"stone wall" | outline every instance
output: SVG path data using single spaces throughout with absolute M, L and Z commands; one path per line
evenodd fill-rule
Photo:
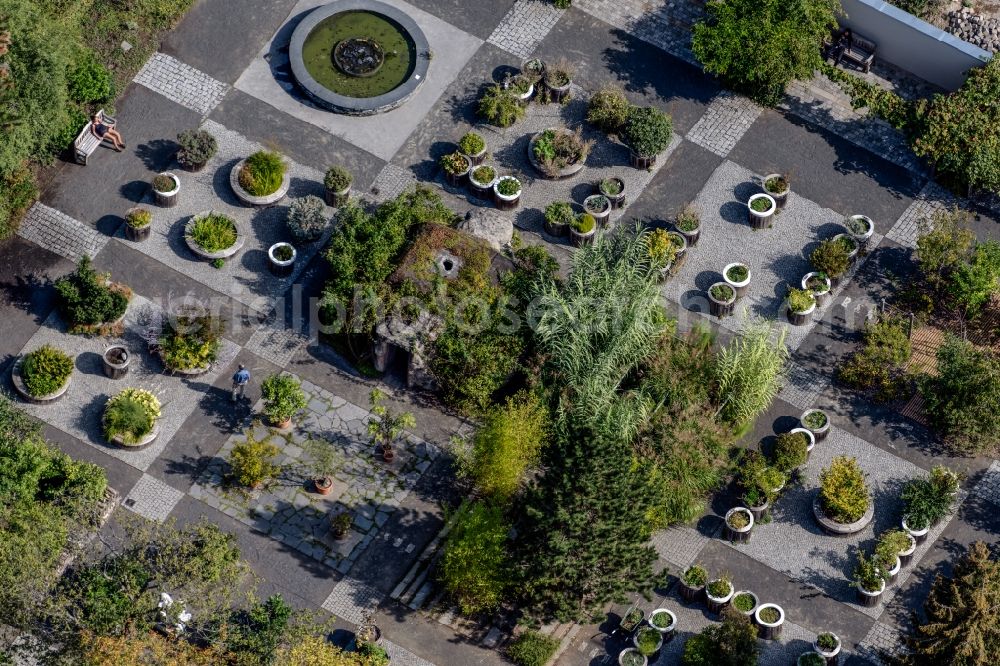
M 948 16 L 948 32 L 968 42 L 993 53 L 1000 51 L 1000 20 L 981 16 L 973 12 L 971 8 L 962 7 L 958 10 L 950 12 Z

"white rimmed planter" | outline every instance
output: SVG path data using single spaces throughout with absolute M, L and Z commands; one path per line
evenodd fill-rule
M 786 205 L 788 196 L 790 192 L 790 188 L 787 181 L 782 174 L 773 173 L 765 175 L 761 182 L 762 187 L 765 191 L 775 202 L 778 208 L 782 208 Z M 786 189 L 782 192 L 774 192 L 767 188 L 766 183 L 774 178 L 779 178 L 784 179 L 786 183 Z
M 752 278 L 752 273 L 746 265 L 738 262 L 734 262 L 726 265 L 723 270 L 723 280 L 735 290 L 738 299 L 746 295 Z M 747 276 L 743 281 L 737 282 L 729 276 L 730 269 L 740 266 L 747 268 Z
M 672 272 L 676 272 L 686 259 L 686 253 L 688 248 L 686 239 L 683 234 L 676 231 L 668 231 L 667 235 L 676 248 L 675 256 L 672 265 Z
M 901 558 L 897 556 L 895 564 L 888 572 L 886 572 L 889 577 L 888 584 L 891 585 L 895 583 L 899 574 L 901 570 L 902 566 Z
M 110 441 L 125 450 L 141 450 L 150 446 L 159 434 L 159 423 L 154 423 L 152 430 L 145 437 L 135 444 L 125 444 L 121 437 L 117 435 L 113 437 Z
M 858 520 L 852 523 L 845 524 L 835 521 L 827 516 L 823 508 L 819 490 L 817 491 L 813 500 L 812 505 L 814 516 L 817 522 L 824 531 L 831 535 L 838 536 L 845 536 L 857 533 L 864 529 L 872 520 L 874 516 L 874 502 L 869 495 L 868 507 L 864 515 Z
M 711 286 L 707 292 L 710 306 L 710 313 L 714 316 L 721 318 L 732 315 L 735 307 L 735 303 L 738 297 L 736 290 L 731 285 L 726 282 L 716 282 Z M 712 293 L 712 289 L 720 285 L 730 287 L 732 294 L 731 298 L 727 300 L 718 299 Z
M 819 272 L 809 272 L 802 277 L 801 284 L 801 289 L 811 291 L 815 298 L 818 305 L 822 307 L 828 302 L 831 297 L 832 284 L 829 278 L 821 275 Z M 825 287 L 824 291 L 817 291 L 815 287 L 809 284 L 818 284 Z
M 759 599 L 756 594 L 748 590 L 743 590 L 735 592 L 731 604 L 734 610 L 751 618 L 759 604 Z M 748 610 L 741 610 L 736 608 L 735 603 L 736 599 L 742 596 L 748 596 L 753 600 L 753 606 Z
M 798 656 L 796 666 L 810 666 L 810 662 L 816 660 L 810 658 L 815 656 L 822 662 L 827 661 L 820 655 L 814 651 L 808 651 Z
M 618 654 L 618 662 L 619 666 L 634 666 L 637 664 L 640 666 L 648 666 L 648 660 L 646 656 L 641 654 L 636 648 L 625 648 Z M 630 655 L 635 655 L 635 657 L 628 656 Z
M 770 503 L 765 497 L 764 502 L 758 506 L 749 505 L 748 508 L 754 517 L 755 523 L 760 523 L 768 518 L 769 514 Z M 745 496 L 742 500 L 746 501 Z
M 705 588 L 705 593 L 707 601 L 707 605 L 710 612 L 717 613 L 721 613 L 723 609 L 727 606 L 734 595 L 735 591 L 733 584 L 728 582 L 728 593 L 722 596 L 714 596 L 710 591 L 710 584 L 717 581 L 709 581 Z
M 473 167 L 481 165 L 485 161 L 488 151 L 488 147 L 484 145 L 483 149 L 474 155 L 470 155 L 466 153 L 461 153 L 469 160 Z
M 816 409 L 808 409 L 802 413 L 800 420 L 802 424 L 802 428 L 809 430 L 812 434 L 815 442 L 823 441 L 830 432 L 831 424 L 829 415 L 824 410 Z M 818 428 L 814 428 L 806 424 L 807 417 L 815 413 L 823 414 L 826 420 L 823 426 Z
M 72 379 L 72 371 L 61 387 L 49 394 L 41 396 L 35 396 L 30 393 L 24 380 L 22 374 L 24 360 L 25 356 L 19 356 L 17 360 L 14 364 L 11 372 L 12 382 L 19 396 L 27 403 L 39 405 L 53 404 L 62 398 L 68 390 Z M 75 367 L 75 357 L 71 357 L 73 360 Z
M 584 210 L 594 218 L 600 228 L 606 227 L 611 213 L 612 207 L 611 201 L 604 194 L 595 194 L 587 197 L 584 201 Z
M 242 233 L 239 224 L 230 217 L 216 211 L 204 211 L 193 216 L 185 225 L 184 235 L 185 241 L 191 251 L 201 259 L 212 261 L 218 259 L 226 259 L 230 258 L 239 252 L 242 248 L 245 242 L 245 238 Z M 196 243 L 190 235 L 191 230 L 196 222 L 212 214 L 223 216 L 232 221 L 235 228 L 237 237 L 235 243 L 229 247 L 215 252 L 209 252 Z
M 758 605 L 758 607 L 754 612 L 754 618 L 760 629 L 760 633 L 759 637 L 766 640 L 774 640 L 780 637 L 782 627 L 785 620 L 785 614 L 783 608 L 777 604 L 769 603 Z M 775 622 L 767 622 L 761 618 L 761 612 L 768 608 L 777 610 L 778 618 Z
M 165 176 L 173 180 L 174 184 L 174 189 L 168 192 L 162 192 L 153 187 L 154 197 L 158 206 L 169 208 L 176 206 L 179 199 L 180 186 L 180 182 L 177 176 L 170 172 L 164 172 L 157 175 Z
M 774 213 L 776 212 L 777 206 L 775 199 L 768 194 L 762 193 L 752 195 L 747 201 L 748 215 L 748 220 L 751 227 L 758 230 L 767 228 L 771 226 Z M 764 210 L 760 211 L 754 209 L 755 202 L 763 201 L 767 203 L 768 207 Z
M 518 206 L 523 189 L 521 182 L 513 176 L 502 176 L 496 180 L 493 186 L 494 198 L 497 207 L 501 210 L 513 210 Z M 516 193 L 509 195 L 500 193 L 500 187 L 502 183 L 511 181 L 515 182 L 518 188 Z
M 545 79 L 545 85 L 549 92 L 551 102 L 557 103 L 561 103 L 569 93 L 572 83 L 571 79 L 567 81 L 564 85 L 556 86 L 550 83 L 547 76 Z
M 535 94 L 535 84 L 530 84 L 526 91 L 520 93 L 512 91 L 514 96 L 522 105 L 526 105 Z
M 651 612 L 648 621 L 650 626 L 660 632 L 663 637 L 664 643 L 668 643 L 674 636 L 677 625 L 677 617 L 673 612 L 665 608 L 657 608 Z M 666 617 L 668 624 L 662 627 L 654 623 L 654 618 L 661 618 Z
M 849 262 L 853 263 L 857 257 L 859 252 L 859 245 L 855 238 L 851 235 L 842 233 L 834 236 L 832 240 L 837 242 L 841 239 L 846 239 L 845 241 L 849 247 L 853 247 L 853 250 L 849 251 L 848 256 Z M 842 275 L 841 277 L 837 279 L 842 279 Z
M 726 538 L 730 541 L 736 543 L 745 543 L 750 541 L 755 520 L 753 514 L 748 507 L 734 507 L 725 513 L 725 520 Z M 742 514 L 746 516 L 748 520 L 747 525 L 741 528 L 733 527 L 730 523 L 730 518 L 737 514 Z
M 848 221 L 848 229 L 851 236 L 857 243 L 860 248 L 867 248 L 874 231 L 874 224 L 870 217 L 858 214 L 849 216 Z M 867 230 L 860 233 L 856 232 L 853 228 L 854 223 L 865 226 Z
M 286 167 L 281 184 L 276 191 L 268 195 L 256 196 L 246 191 L 239 182 L 239 175 L 246 161 L 245 159 L 240 161 L 230 170 L 230 185 L 238 199 L 247 206 L 259 207 L 272 205 L 284 198 L 290 186 L 290 175 Z
M 885 581 L 883 579 L 879 590 L 873 592 L 866 590 L 859 584 L 855 584 L 857 592 L 857 600 L 860 605 L 867 607 L 873 607 L 878 605 L 881 596 L 885 589 L 886 585 Z
M 632 641 L 637 650 L 640 650 L 640 636 L 644 633 L 651 633 L 655 634 L 657 641 L 656 648 L 646 657 L 650 660 L 655 663 L 659 660 L 660 653 L 665 641 L 665 635 L 654 628 L 648 627 L 641 627 L 633 635 Z
M 822 632 L 832 636 L 836 640 L 836 645 L 831 649 L 825 649 L 818 644 L 818 637 L 813 642 L 812 646 L 814 651 L 826 660 L 828 665 L 832 664 L 835 666 L 836 660 L 842 649 L 842 642 L 838 635 L 828 632 Z
M 487 182 L 475 180 L 475 168 L 470 172 L 469 179 L 469 183 L 473 196 L 482 199 L 491 199 L 493 196 L 493 187 L 497 180 L 494 169 L 494 177 Z
M 910 546 L 899 553 L 898 556 L 902 565 L 907 565 L 911 562 L 917 546 L 917 540 L 913 535 L 907 532 L 907 536 L 910 540 Z
M 104 373 L 109 379 L 121 379 L 127 375 L 131 359 L 131 356 L 124 345 L 111 345 L 105 349 L 102 356 Z
M 924 542 L 927 538 L 930 528 L 929 524 L 920 530 L 909 527 L 905 518 L 901 522 L 902 529 L 912 537 L 913 537 L 918 545 Z
M 803 311 L 795 311 L 789 306 L 786 308 L 788 321 L 793 325 L 800 326 L 807 324 L 813 313 L 816 309 L 817 305 L 815 296 L 810 307 Z
M 796 427 L 789 431 L 789 434 L 795 435 L 801 433 L 807 438 L 807 456 L 813 450 L 816 444 L 816 439 L 812 431 L 803 427 Z
M 295 260 L 297 256 L 297 251 L 290 243 L 284 242 L 279 242 L 272 245 L 268 250 L 269 266 L 272 274 L 278 277 L 287 277 L 293 272 Z M 288 247 L 291 251 L 291 257 L 286 260 L 279 259 L 276 255 L 277 251 L 283 247 Z

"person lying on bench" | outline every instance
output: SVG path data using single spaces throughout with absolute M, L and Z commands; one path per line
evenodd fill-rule
M 92 119 L 91 131 L 98 139 L 103 140 L 107 139 L 111 140 L 116 150 L 119 152 L 123 151 L 125 147 L 125 141 L 118 131 L 114 129 L 114 124 L 108 123 L 102 114 L 95 114 Z

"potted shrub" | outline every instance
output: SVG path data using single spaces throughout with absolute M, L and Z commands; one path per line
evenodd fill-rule
M 495 201 L 499 209 L 504 210 L 512 210 L 518 206 L 522 190 L 522 186 L 520 181 L 516 177 L 508 175 L 498 178 L 494 184 L 493 188 Z
M 787 297 L 787 316 L 790 322 L 794 325 L 803 325 L 807 323 L 816 308 L 816 299 L 811 291 L 798 289 L 791 287 Z
M 753 593 L 749 591 L 739 591 L 735 593 L 731 602 L 731 607 L 740 613 L 747 616 L 752 616 L 759 603 L 758 597 Z
M 665 150 L 670 144 L 672 137 L 672 123 L 670 117 L 658 109 L 651 107 L 633 107 L 629 112 L 622 132 L 624 141 L 630 149 L 630 163 L 634 168 L 649 169 L 655 163 L 657 155 Z
M 485 160 L 487 149 L 486 143 L 483 137 L 476 132 L 470 131 L 463 136 L 458 143 L 459 149 L 469 160 L 472 166 L 478 166 Z
M 807 429 L 812 433 L 814 440 L 818 442 L 824 440 L 827 436 L 830 430 L 831 424 L 828 414 L 823 410 L 814 408 L 804 411 L 800 419 L 803 427 Z
M 797 659 L 797 666 L 827 666 L 827 660 L 815 651 L 809 651 L 800 655 Z
M 859 604 L 868 607 L 873 607 L 877 605 L 886 585 L 884 573 L 874 558 L 869 558 L 860 550 L 857 554 L 857 562 L 853 574 L 854 582 L 858 593 L 857 598 Z
M 609 199 L 602 194 L 595 194 L 587 197 L 584 201 L 584 208 L 587 213 L 593 216 L 599 227 L 603 228 L 607 226 L 611 211 L 611 203 Z
M 674 247 L 674 259 L 673 264 L 675 272 L 680 266 L 686 257 L 687 244 L 684 236 L 676 231 L 667 231 L 667 237 L 668 239 Z
M 593 143 L 582 138 L 582 130 L 578 128 L 575 132 L 562 128 L 550 128 L 534 135 L 528 143 L 528 158 L 534 168 L 550 179 L 558 179 L 567 178 L 580 172 L 585 166 L 586 159 Z
M 853 534 L 861 530 L 870 522 L 874 512 L 864 475 L 855 458 L 844 456 L 836 456 L 831 462 L 830 466 L 822 470 L 820 476 L 821 487 L 813 503 L 814 513 L 821 527 L 832 534 L 839 535 Z
M 808 431 L 801 429 L 778 435 L 774 447 L 773 459 L 775 467 L 787 473 L 791 472 L 807 462 L 809 454 L 811 441 Z
M 217 357 L 221 344 L 221 336 L 224 328 L 222 320 L 195 308 L 182 308 L 174 317 L 164 316 L 161 328 L 161 333 L 158 341 L 159 353 L 166 369 L 174 373 L 190 376 L 200 375 L 208 371 Z
M 725 525 L 728 540 L 735 543 L 745 543 L 750 540 L 754 523 L 754 517 L 750 510 L 744 507 L 735 507 L 727 512 L 725 516 Z
M 917 545 L 916 539 L 910 534 L 904 530 L 893 530 L 901 533 L 906 541 L 900 539 L 898 543 L 904 544 L 901 549 L 897 554 L 900 560 L 901 565 L 904 566 L 908 565 L 911 561 L 914 555 Z
M 415 426 L 415 418 L 411 412 L 395 412 L 383 404 L 386 397 L 385 393 L 377 389 L 373 389 L 370 394 L 371 413 L 378 418 L 368 421 L 367 430 L 377 448 L 381 450 L 385 462 L 391 462 L 394 458 L 394 447 L 404 434 L 405 429 Z
M 751 196 L 747 202 L 748 210 L 748 219 L 751 227 L 756 230 L 768 228 L 772 226 L 774 213 L 776 212 L 777 206 L 776 202 L 770 195 L 762 193 L 758 193 Z
M 473 194 L 479 198 L 484 199 L 491 198 L 493 186 L 496 181 L 497 175 L 494 168 L 486 165 L 480 165 L 473 169 L 469 177 L 471 187 Z
M 191 251 L 200 258 L 213 261 L 231 258 L 238 253 L 243 246 L 245 240 L 236 223 L 231 217 L 215 211 L 206 211 L 193 216 L 185 225 L 184 236 L 186 243 Z
M 572 82 L 573 68 L 567 61 L 563 60 L 546 68 L 544 76 L 544 82 L 551 102 L 561 103 L 568 97 L 570 88 Z
M 624 182 L 621 178 L 615 177 L 610 177 L 602 180 L 599 184 L 599 192 L 609 200 L 614 209 L 621 209 L 625 204 L 626 195 Z
M 910 479 L 904 484 L 901 495 L 904 505 L 904 515 L 911 526 L 915 524 L 934 526 L 949 513 L 954 497 L 947 489 L 936 486 L 929 478 Z
M 742 496 L 743 501 L 747 506 L 754 518 L 754 522 L 758 523 L 769 517 L 769 512 L 770 502 L 767 494 L 755 484 L 745 486 Z
M 536 90 L 534 83 L 529 78 L 519 75 L 512 77 L 505 82 L 506 90 L 510 94 L 522 105 L 526 105 L 534 95 Z
M 888 584 L 894 584 L 902 566 L 900 554 L 911 547 L 912 540 L 903 530 L 893 529 L 885 532 L 880 536 L 875 548 L 875 559 L 887 580 Z
M 121 446 L 132 449 L 142 448 L 152 443 L 158 433 L 157 420 L 161 415 L 161 406 L 159 400 L 151 392 L 141 389 L 130 387 L 123 390 L 111 398 L 106 405 L 102 421 L 105 437 L 110 441 Z
M 953 500 L 957 498 L 958 493 L 960 489 L 961 479 L 957 473 L 942 465 L 937 465 L 931 469 L 928 479 L 934 488 L 944 497 L 949 497 Z
M 787 175 L 774 173 L 764 176 L 763 181 L 763 189 L 775 202 L 778 208 L 784 208 L 790 191 L 790 181 Z
M 157 205 L 164 207 L 172 207 L 176 206 L 179 199 L 180 183 L 178 178 L 175 174 L 168 172 L 163 172 L 154 177 L 152 181 L 152 187 Z
M 581 213 L 575 217 L 570 227 L 570 238 L 571 242 L 574 246 L 578 247 L 590 242 L 596 234 L 597 228 L 597 223 L 593 216 L 587 213 Z
M 765 640 L 775 640 L 780 637 L 781 631 L 785 618 L 785 614 L 783 610 L 779 605 L 771 603 L 766 603 L 758 606 L 754 613 L 754 618 L 760 630 L 759 637 Z
M 696 210 L 691 206 L 687 206 L 677 217 L 675 221 L 675 227 L 678 232 L 683 235 L 689 247 L 696 246 L 700 237 L 700 218 Z
M 217 142 L 214 136 L 205 130 L 195 129 L 191 129 L 180 132 L 177 136 L 179 149 L 175 157 L 183 169 L 192 172 L 199 172 L 206 166 L 208 162 L 217 152 Z
M 546 65 L 544 61 L 538 58 L 531 58 L 523 63 L 521 67 L 521 75 L 535 83 L 537 83 L 544 78 L 546 70 Z
M 675 614 L 671 611 L 665 608 L 657 608 L 651 612 L 648 622 L 650 626 L 659 632 L 663 638 L 663 643 L 668 643 L 674 637 L 677 624 L 677 619 Z
M 75 271 L 56 280 L 55 286 L 59 301 L 60 313 L 68 325 L 69 332 L 75 334 L 90 334 L 97 333 L 110 335 L 118 332 L 111 330 L 120 325 L 125 316 L 132 293 L 127 286 L 112 282 L 109 274 L 99 274 L 93 269 L 89 256 L 82 256 Z
M 290 184 L 290 178 L 286 163 L 281 155 L 274 151 L 261 150 L 254 153 L 234 166 L 230 173 L 230 184 L 238 199 L 247 205 L 254 206 L 271 205 L 281 200 L 286 194 Z
M 645 612 L 639 608 L 631 608 L 621 619 L 619 625 L 619 630 L 627 637 L 631 637 L 634 633 L 641 625 L 645 617 Z
M 472 168 L 472 164 L 469 158 L 461 152 L 457 151 L 443 156 L 440 160 L 440 165 L 444 173 L 447 183 L 454 187 L 460 187 L 463 183 Z
M 546 207 L 544 215 L 544 228 L 547 234 L 557 237 L 563 237 L 568 235 L 570 226 L 575 217 L 571 204 L 564 202 L 553 202 Z
M 856 239 L 852 236 L 848 234 L 839 234 L 833 237 L 833 242 L 841 244 L 846 252 L 848 259 L 848 264 L 851 264 L 857 258 L 860 247 Z
M 730 263 L 723 268 L 723 278 L 726 283 L 735 290 L 737 299 L 742 297 L 747 294 L 751 279 L 751 271 L 745 264 L 739 263 Z
M 263 411 L 272 424 L 283 430 L 290 426 L 292 418 L 307 405 L 306 397 L 299 382 L 293 376 L 285 374 L 274 374 L 267 377 L 262 383 L 261 388 L 264 405 Z
M 663 281 L 672 270 L 675 264 L 677 250 L 675 245 L 666 231 L 662 229 L 656 229 L 647 235 L 648 249 L 648 253 L 651 260 L 655 265 L 660 267 L 660 280 Z
M 734 594 L 735 590 L 732 583 L 726 575 L 711 581 L 706 586 L 705 590 L 709 612 L 720 613 L 728 605 Z
M 131 359 L 131 356 L 124 345 L 118 344 L 114 344 L 107 347 L 102 355 L 104 374 L 111 379 L 120 379 L 127 375 Z
M 737 296 L 735 289 L 729 284 L 725 282 L 716 282 L 710 288 L 708 292 L 710 311 L 712 315 L 721 318 L 729 316 L 733 313 Z
M 874 226 L 873 222 L 869 217 L 862 215 L 851 215 L 845 219 L 845 225 L 859 248 L 866 248 L 874 232 Z
M 341 511 L 336 513 L 331 521 L 331 529 L 333 537 L 338 540 L 342 540 L 346 538 L 350 531 L 353 521 L 351 514 L 346 511 Z
M 832 286 L 831 281 L 824 272 L 814 271 L 806 274 L 801 281 L 801 289 L 811 291 L 817 302 L 818 306 L 822 307 L 830 300 Z
M 587 121 L 610 136 L 622 133 L 632 107 L 621 86 L 608 82 L 592 95 L 588 103 L 587 116 Z
M 689 567 L 684 571 L 679 580 L 679 591 L 682 598 L 690 603 L 699 600 L 704 590 L 707 580 L 708 572 L 702 567 L 696 564 Z
M 663 634 L 655 628 L 647 626 L 639 629 L 633 636 L 633 643 L 638 652 L 644 656 L 650 661 L 655 662 L 659 659 L 660 651 L 664 642 Z
M 648 661 L 647 657 L 643 655 L 635 648 L 631 647 L 622 650 L 618 656 L 618 662 L 619 666 L 648 666 Z
M 74 358 L 51 345 L 43 345 L 15 361 L 12 371 L 13 384 L 20 395 L 29 402 L 36 404 L 53 403 L 62 397 L 68 389 L 74 366 Z
M 269 266 L 272 274 L 278 277 L 287 277 L 293 272 L 297 251 L 290 243 L 284 242 L 278 242 L 269 247 L 268 252 Z
M 133 207 L 126 212 L 125 219 L 125 234 L 127 239 L 134 242 L 141 242 L 148 239 L 151 232 L 152 213 L 149 209 L 141 207 Z
M 503 128 L 509 127 L 522 118 L 525 112 L 524 106 L 511 91 L 502 87 L 497 83 L 485 89 L 479 101 L 477 111 L 482 118 L 492 125 Z
M 850 264 L 850 258 L 846 246 L 832 239 L 821 241 L 819 246 L 811 253 L 810 260 L 816 271 L 824 274 L 830 281 L 832 286 L 837 286 L 841 278 L 847 271 Z
M 311 242 L 320 239 L 330 224 L 330 219 L 327 215 L 325 204 L 319 197 L 312 195 L 294 199 L 290 204 L 286 219 L 286 226 L 296 242 L 302 244 Z
M 353 178 L 352 174 L 346 169 L 340 166 L 331 166 L 326 172 L 324 176 L 325 200 L 326 204 L 333 207 L 338 207 L 346 205 L 349 201 Z
M 738 475 L 740 484 L 744 490 L 743 498 L 754 517 L 755 522 L 761 522 L 767 518 L 769 505 L 776 500 L 780 491 L 786 482 L 786 475 L 782 470 L 775 466 L 770 465 L 767 460 L 759 451 L 747 451 L 739 464 Z
M 813 643 L 813 650 L 826 660 L 826 664 L 836 664 L 835 660 L 841 652 L 842 646 L 840 638 L 832 632 L 824 632 L 817 635 Z
M 240 485 L 255 490 L 261 488 L 265 482 L 276 476 L 280 471 L 280 467 L 272 462 L 273 458 L 280 453 L 279 449 L 266 438 L 258 441 L 254 436 L 252 430 L 247 430 L 246 435 L 246 441 L 236 444 L 230 453 L 230 459 L 231 477 Z
M 917 544 L 923 543 L 927 538 L 930 529 L 930 525 L 925 516 L 919 515 L 904 516 L 901 522 L 901 526 L 904 531 L 912 537 Z

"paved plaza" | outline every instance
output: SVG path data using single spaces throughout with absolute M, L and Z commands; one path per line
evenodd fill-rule
M 493 205 L 446 184 L 436 162 L 471 128 L 484 134 L 493 166 L 524 183 L 521 206 L 507 215 L 525 242 L 544 245 L 565 266 L 574 251 L 566 240 L 548 236 L 541 225 L 544 206 L 559 199 L 580 205 L 599 180 L 616 175 L 626 183 L 627 207 L 613 214 L 612 227 L 638 218 L 664 228 L 684 206 L 693 205 L 702 219 L 702 237 L 661 291 L 685 329 L 704 322 L 725 338 L 740 330 L 742 317 L 711 318 L 703 295 L 729 262 L 744 262 L 754 275 L 743 304 L 755 315 L 785 322 L 784 297 L 809 269 L 809 253 L 824 239 L 843 232 L 845 216 L 864 213 L 875 221 L 875 237 L 828 302 L 806 326 L 788 327 L 792 358 L 781 394 L 744 443 L 752 448 L 795 426 L 802 410 L 819 405 L 831 412 L 834 428 L 748 544 L 735 546 L 719 538 L 721 517 L 736 499 L 720 495 L 696 524 L 670 527 L 652 538 L 660 561 L 674 575 L 696 561 L 785 608 L 787 620 L 781 640 L 764 644 L 762 664 L 791 664 L 819 632 L 834 629 L 844 640 L 850 664 L 879 663 L 879 650 L 894 650 L 910 609 L 960 543 L 997 539 L 995 524 L 986 519 L 1000 504 L 1000 464 L 986 459 L 949 460 L 936 449 L 930 432 L 896 412 L 844 394 L 831 380 L 831 367 L 849 349 L 880 297 L 876 285 L 894 272 L 915 245 L 918 220 L 939 209 L 969 205 L 932 182 L 897 132 L 847 105 L 820 81 L 795 85 L 779 109 L 765 109 L 723 88 L 692 65 L 689 32 L 704 10 L 699 0 L 577 0 L 565 11 L 544 0 L 384 0 L 412 16 L 430 42 L 428 78 L 409 102 L 387 114 L 354 118 L 329 113 L 306 101 L 292 83 L 287 48 L 295 24 L 322 0 L 254 1 L 254 10 L 236 11 L 225 0 L 200 0 L 136 77 L 116 109 L 130 150 L 96 152 L 87 167 L 59 163 L 10 247 L 0 317 L 7 321 L 0 360 L 7 371 L 15 357 L 48 342 L 77 356 L 70 392 L 58 404 L 25 406 L 68 453 L 104 465 L 125 509 L 153 521 L 209 519 L 236 533 L 255 573 L 299 606 L 328 611 L 343 629 L 354 629 L 365 610 L 376 609 L 394 665 L 500 664 L 511 626 L 478 633 L 462 630 L 430 578 L 417 610 L 391 599 L 396 585 L 417 578 L 446 522 L 446 508 L 456 504 L 450 440 L 474 426 L 439 408 L 432 397 L 403 391 L 396 375 L 381 381 L 363 377 L 318 337 L 309 306 L 320 296 L 326 272 L 321 250 L 333 226 L 317 242 L 300 245 L 293 275 L 278 279 L 267 270 L 268 246 L 291 239 L 284 222 L 291 199 L 323 192 L 323 174 L 330 165 L 345 165 L 354 175 L 354 194 L 372 203 L 388 200 L 418 182 L 434 187 L 457 213 Z M 967 474 L 961 507 L 937 527 L 878 607 L 860 608 L 849 585 L 852 550 L 899 521 L 899 485 L 944 461 Z M 135 291 L 119 339 L 71 336 L 52 305 L 51 284 L 83 254 Z M 226 320 L 222 351 L 207 374 L 192 378 L 172 376 L 147 349 L 149 321 L 185 301 L 210 306 Z M 523 119 L 506 130 L 482 125 L 474 114 L 478 93 L 501 73 L 535 56 L 576 66 L 570 100 L 564 105 L 532 103 Z M 588 96 L 609 80 L 621 85 L 632 102 L 664 109 L 674 118 L 674 140 L 648 171 L 629 167 L 628 148 L 585 123 Z M 820 469 L 835 455 L 856 456 L 873 486 L 876 509 L 874 524 L 847 540 L 822 535 L 810 514 Z M 99 422 L 105 401 L 126 385 L 151 390 L 164 405 L 159 435 L 150 448 L 129 452 L 105 443 Z M 279 150 L 289 161 L 290 196 L 273 207 L 244 208 L 229 187 L 229 172 L 238 161 L 261 147 Z M 579 128 L 595 144 L 583 171 L 565 180 L 542 179 L 527 160 L 530 136 L 551 127 Z M 186 220 L 209 209 L 233 216 L 247 241 L 241 254 L 218 268 L 196 258 L 182 239 Z M 391 466 L 378 459 L 366 433 L 368 394 L 375 386 L 389 391 L 394 407 L 414 412 L 417 422 Z M 237 490 L 228 480 L 228 454 L 248 435 L 277 444 L 282 473 L 258 491 Z M 309 404 L 287 433 L 260 424 L 260 380 L 280 371 L 301 379 Z M 612 622 L 563 629 L 559 666 L 612 664 L 620 646 L 607 636 Z M 746 202 L 771 172 L 791 173 L 792 193 L 769 230 L 749 229 Z M 648 611 L 663 605 L 677 612 L 681 630 L 657 663 L 676 664 L 685 638 L 716 620 L 701 607 L 685 604 L 671 585 L 640 605 Z M 220 150 L 201 173 L 182 172 L 174 159 L 176 132 L 198 126 L 217 138 Z M 175 208 L 155 207 L 147 183 L 164 169 L 179 176 L 182 196 Z M 139 244 L 125 239 L 122 215 L 138 203 L 154 211 L 152 236 Z M 111 343 L 125 344 L 134 359 L 126 380 L 106 379 L 99 354 Z M 251 370 L 250 402 L 234 406 L 228 400 L 229 378 L 241 362 Z M 335 489 L 326 496 L 314 492 L 311 479 L 332 460 Z M 353 516 L 348 538 L 334 539 L 329 520 L 340 511 Z M 975 229 L 997 235 L 985 215 Z

